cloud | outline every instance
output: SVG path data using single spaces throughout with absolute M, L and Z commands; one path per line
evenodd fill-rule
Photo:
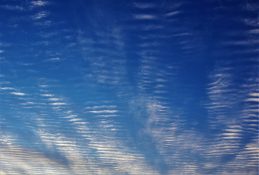
M 47 17 L 49 14 L 47 11 L 41 11 L 37 13 L 32 16 L 32 19 L 35 20 L 39 20 Z
M 153 20 L 159 18 L 157 16 L 150 14 L 135 14 L 133 17 L 138 20 Z
M 43 7 L 49 4 L 49 2 L 44 0 L 34 0 L 30 2 L 32 3 L 31 4 L 33 8 L 42 7 Z
M 141 9 L 147 9 L 156 7 L 157 5 L 153 3 L 146 3 L 136 2 L 132 5 L 134 5 L 134 7 Z
M 26 94 L 22 92 L 10 92 L 10 94 L 17 96 L 25 96 Z
M 22 6 L 16 5 L 1 5 L 0 8 L 7 10 L 19 11 L 23 11 L 26 9 Z
M 172 11 L 165 14 L 166 17 L 171 17 L 177 15 L 181 13 L 181 11 Z
M 0 147 L 0 165 L 3 172 L 15 174 L 27 173 L 32 175 L 45 173 L 50 174 L 106 174 L 110 175 L 119 174 L 140 175 L 138 174 L 151 175 L 158 175 L 159 173 L 151 166 L 147 163 L 145 157 L 140 151 L 125 144 L 124 140 L 115 135 L 122 130 L 113 121 L 115 116 L 120 113 L 117 105 L 105 102 L 101 102 L 97 105 L 89 105 L 85 107 L 84 114 L 78 114 L 72 107 L 65 97 L 60 97 L 50 90 L 50 86 L 47 85 L 39 88 L 40 93 L 37 102 L 40 103 L 46 101 L 45 106 L 39 106 L 38 109 L 44 109 L 49 107 L 52 111 L 51 119 L 47 111 L 42 114 L 38 114 L 34 118 L 36 122 L 32 133 L 38 138 L 35 142 L 46 149 L 36 151 L 37 146 L 32 144 L 33 149 L 20 145 L 20 138 L 10 139 L 11 134 L 0 137 L 0 144 L 5 145 Z M 55 133 L 51 128 L 51 121 L 56 117 L 63 122 L 55 127 Z M 81 116 L 86 114 L 90 114 L 96 117 L 96 124 L 89 122 L 87 118 Z M 58 107 L 63 106 L 58 110 L 51 108 L 53 105 Z M 64 131 L 69 128 L 69 136 Z M 64 124 L 71 126 L 68 128 L 64 127 Z M 74 138 L 75 134 L 80 140 Z M 30 102 L 36 101 L 36 99 L 32 99 Z M 15 156 L 10 156 L 14 154 Z

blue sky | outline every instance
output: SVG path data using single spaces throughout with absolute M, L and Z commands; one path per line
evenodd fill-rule
M 0 0 L 0 175 L 15 174 L 42 174 L 78 175 L 82 174 L 119 175 L 150 175 L 209 174 L 258 175 L 258 140 L 258 105 L 259 101 L 258 80 L 258 15 L 259 3 L 254 0 L 244 1 L 235 0 L 157 1 L 77 0 L 73 1 L 19 0 Z

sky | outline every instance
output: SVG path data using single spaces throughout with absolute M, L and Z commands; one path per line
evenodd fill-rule
M 221 175 L 258 175 L 259 151 L 259 120 L 258 116 L 259 98 L 259 63 L 259 1 L 253 0 L 123 0 L 0 0 L 0 175 L 37 175 L 41 174 L 58 175 Z

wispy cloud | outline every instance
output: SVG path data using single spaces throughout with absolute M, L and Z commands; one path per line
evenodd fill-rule
M 37 13 L 32 16 L 32 19 L 35 20 L 39 20 L 47 17 L 49 14 L 47 11 L 41 11 Z
M 136 2 L 132 4 L 137 8 L 142 9 L 144 9 L 155 8 L 156 6 L 156 4 L 152 3 L 144 3 L 140 2 Z
M 159 18 L 157 16 L 150 14 L 135 14 L 133 17 L 138 20 L 153 20 Z
M 49 4 L 49 2 L 45 0 L 33 0 L 32 2 L 31 0 L 32 7 L 36 8 L 37 7 L 43 7 Z
M 26 94 L 22 92 L 17 92 L 13 91 L 15 92 L 10 92 L 10 94 L 17 96 L 25 96 Z

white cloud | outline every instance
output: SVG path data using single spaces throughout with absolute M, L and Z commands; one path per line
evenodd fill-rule
M 181 13 L 180 11 L 172 11 L 165 14 L 166 17 L 171 17 L 177 15 Z
M 35 0 L 31 1 L 32 6 L 35 7 L 43 7 L 49 4 L 49 2 L 44 0 Z
M 133 5 L 137 8 L 141 9 L 145 9 L 152 8 L 156 7 L 156 4 L 152 3 L 145 3 L 139 2 L 135 2 Z
M 25 96 L 26 94 L 22 92 L 10 92 L 10 94 L 17 96 Z
M 49 15 L 49 13 L 45 11 L 41 11 L 32 16 L 33 19 L 35 20 L 39 20 L 45 18 Z
M 138 20 L 153 20 L 159 18 L 157 16 L 150 14 L 135 14 L 133 17 Z

